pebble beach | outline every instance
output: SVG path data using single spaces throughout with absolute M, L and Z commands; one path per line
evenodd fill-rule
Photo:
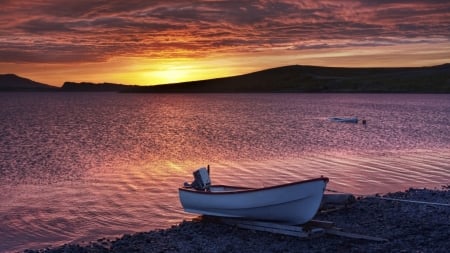
M 331 211 L 320 211 L 314 219 L 333 222 L 335 226 L 346 232 L 387 239 L 381 242 L 363 239 L 358 239 L 328 234 L 307 238 L 302 238 L 259 231 L 246 230 L 235 226 L 215 222 L 208 219 L 196 219 L 182 222 L 169 228 L 124 235 L 120 238 L 113 239 L 107 238 L 100 238 L 96 241 L 83 244 L 68 244 L 41 249 L 28 249 L 23 252 L 30 253 L 55 253 L 72 252 L 76 253 L 124 252 L 332 252 L 447 252 L 450 247 L 450 186 L 442 186 L 441 190 L 419 189 L 410 189 L 406 191 L 373 196 L 359 197 L 353 204 Z M 412 202 L 401 201 L 410 199 Z

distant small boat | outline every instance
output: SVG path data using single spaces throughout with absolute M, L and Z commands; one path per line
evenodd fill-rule
M 317 212 L 320 206 L 325 188 L 330 179 L 323 177 L 302 181 L 262 188 L 253 188 L 233 186 L 217 185 L 210 185 L 209 173 L 204 167 L 194 172 L 195 181 L 191 184 L 185 183 L 184 187 L 179 188 L 179 195 L 180 201 L 185 211 L 192 213 L 224 217 L 230 217 L 269 221 L 290 224 L 302 224 L 311 220 Z
M 356 117 L 333 117 L 329 118 L 329 119 L 334 122 L 351 123 L 358 123 L 358 118 Z

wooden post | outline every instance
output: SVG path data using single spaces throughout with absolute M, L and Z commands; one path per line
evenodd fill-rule
M 329 209 L 339 207 L 344 207 L 353 203 L 357 200 L 356 199 L 352 194 L 324 194 L 322 200 L 321 205 L 321 209 Z

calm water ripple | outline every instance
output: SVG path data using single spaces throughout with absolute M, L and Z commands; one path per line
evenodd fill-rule
M 178 199 L 177 187 L 185 181 L 190 181 L 193 169 L 208 164 L 212 165 L 212 182 L 260 187 L 325 175 L 330 178 L 329 189 L 358 194 L 370 194 L 401 190 L 411 187 L 439 188 L 450 183 L 450 95 L 312 94 L 191 94 L 186 95 L 91 93 L 0 93 L 0 213 L 0 252 L 93 240 L 102 237 L 115 237 L 122 234 L 166 227 L 192 217 L 182 211 Z M 335 116 L 356 116 L 367 120 L 367 125 L 330 122 L 327 118 Z

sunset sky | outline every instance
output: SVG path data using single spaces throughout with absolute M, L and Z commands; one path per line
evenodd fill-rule
M 363 67 L 370 66 L 426 66 L 450 63 L 450 0 L 419 1 L 415 0 L 347 0 L 337 1 L 303 0 L 284 0 L 280 1 L 260 0 L 249 1 L 203 0 L 199 1 L 135 0 L 0 0 L 0 73 L 13 73 L 44 83 L 60 86 L 66 81 L 110 82 L 128 84 L 158 84 L 236 75 L 269 68 L 295 64 L 306 65 Z

